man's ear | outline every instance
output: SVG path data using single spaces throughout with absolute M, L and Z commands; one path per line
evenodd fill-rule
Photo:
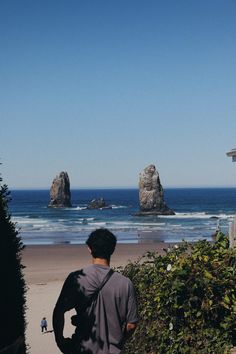
M 91 255 L 92 253 L 91 248 L 89 246 L 87 247 Z

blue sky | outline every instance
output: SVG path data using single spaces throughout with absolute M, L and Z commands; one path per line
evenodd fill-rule
M 224 154 L 236 145 L 236 2 L 232 0 L 165 0 L 161 1 L 117 0 L 82 0 L 20 1 L 2 0 L 0 4 L 0 144 L 1 174 L 10 188 L 49 188 L 55 175 L 64 169 L 69 173 L 72 187 L 88 187 L 137 186 L 139 172 L 150 163 L 156 164 L 164 187 L 179 186 L 236 186 L 236 165 Z

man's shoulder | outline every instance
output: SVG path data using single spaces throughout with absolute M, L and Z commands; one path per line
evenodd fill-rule
M 71 280 L 70 281 L 76 280 L 88 277 L 95 274 L 96 273 L 96 269 L 93 265 L 89 265 L 80 269 L 70 272 L 67 278 Z
M 113 277 L 113 281 L 118 283 L 121 284 L 128 286 L 132 286 L 132 281 L 127 277 L 120 273 L 121 272 L 114 271 Z
M 95 273 L 97 272 L 96 267 L 93 266 L 95 265 L 89 265 L 81 269 L 73 271 L 68 275 L 68 278 L 72 281 L 76 279 L 78 282 L 78 278 L 89 277 Z M 128 286 L 132 286 L 133 285 L 131 280 L 127 277 L 122 274 L 118 271 L 114 270 L 114 271 L 111 277 L 112 281 L 116 283 Z
M 84 266 L 83 268 L 76 270 L 73 271 L 69 274 L 75 275 L 73 276 L 84 274 L 84 275 L 91 272 L 94 272 L 96 268 L 93 264 L 89 264 L 91 265 Z
M 123 279 L 125 281 L 130 281 L 130 279 L 129 278 L 125 276 L 121 273 L 118 271 L 114 270 L 114 275 L 118 278 Z
M 74 281 L 83 276 L 85 276 L 84 270 L 82 269 L 78 269 L 80 270 L 75 270 L 69 273 L 65 281 L 65 283 L 69 284 L 74 283 Z
M 80 270 L 75 270 L 69 273 L 68 278 L 72 278 L 77 276 L 80 275 L 84 274 L 84 270 L 82 269 L 78 269 Z

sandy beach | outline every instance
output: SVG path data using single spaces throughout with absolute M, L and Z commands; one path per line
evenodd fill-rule
M 26 314 L 27 322 L 26 338 L 30 354 L 60 354 L 54 340 L 54 335 L 52 331 L 52 312 L 63 283 L 66 277 L 70 272 L 81 268 L 90 264 L 91 260 L 86 245 L 44 245 L 40 246 L 27 246 L 22 253 L 22 263 L 26 268 L 24 269 L 25 279 L 28 287 L 27 296 L 27 310 Z M 123 266 L 127 264 L 129 260 L 133 261 L 146 252 L 156 250 L 162 252 L 163 248 L 167 248 L 167 244 L 160 242 L 159 243 L 125 244 L 118 244 L 115 252 L 112 258 L 111 267 Z M 73 312 L 67 312 L 66 317 L 65 336 L 69 336 L 74 332 L 74 327 L 70 325 L 70 318 Z M 46 317 L 48 322 L 48 332 L 41 334 L 40 322 L 43 317 Z

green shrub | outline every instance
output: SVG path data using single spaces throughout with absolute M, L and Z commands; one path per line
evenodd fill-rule
M 6 185 L 1 185 L 2 180 L 0 176 L 0 253 L 0 277 L 1 281 L 0 302 L 0 316 L 1 320 L 0 343 L 0 350 L 5 347 L 15 342 L 17 338 L 21 337 L 23 342 L 22 350 L 18 352 L 24 354 L 26 351 L 25 344 L 25 294 L 26 288 L 22 273 L 21 254 L 23 247 L 22 243 L 14 224 L 11 220 L 11 217 L 8 209 L 9 193 Z
M 180 245 L 166 251 L 164 256 L 154 253 L 148 253 L 136 262 L 129 263 L 121 272 L 132 280 L 136 289 L 139 308 L 140 321 L 134 335 L 127 344 L 126 354 L 152 354 L 161 353 L 165 354 L 184 353 L 227 353 L 229 348 L 236 344 L 236 250 L 229 248 L 228 238 L 219 232 L 215 243 L 200 241 L 194 244 L 184 242 Z

